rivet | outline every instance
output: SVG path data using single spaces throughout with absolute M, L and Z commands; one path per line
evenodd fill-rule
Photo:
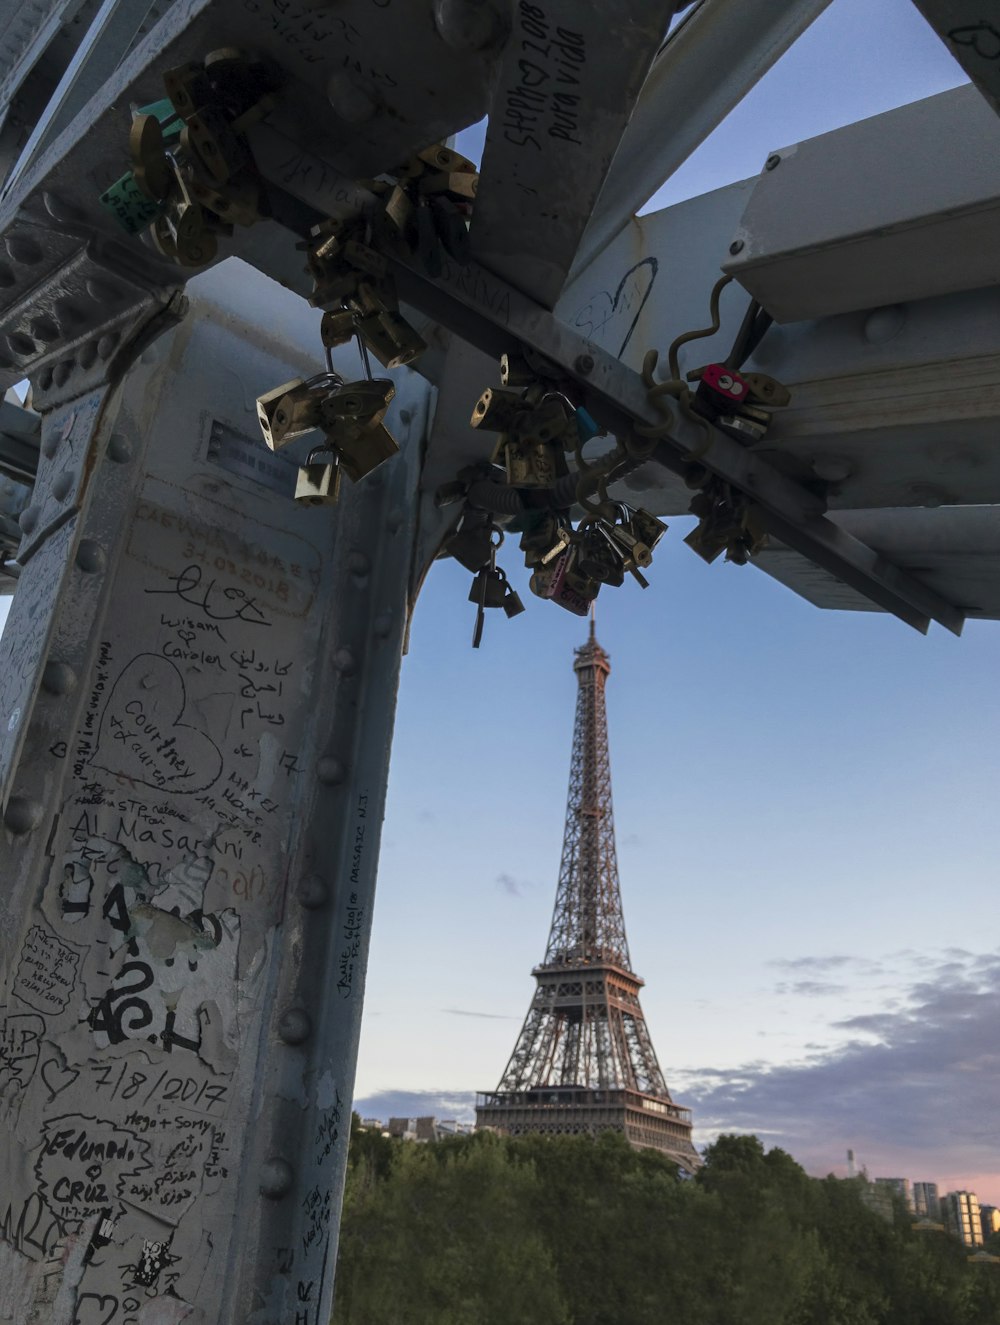
M 73 360 L 65 360 L 56 365 L 53 371 L 53 381 L 57 387 L 62 387 L 68 381 L 73 369 Z
M 301 906 L 308 910 L 319 910 L 327 904 L 329 897 L 329 889 L 327 884 L 319 875 L 309 875 L 301 882 L 297 890 L 297 897 Z
M 27 357 L 35 354 L 36 348 L 35 343 L 27 336 L 22 333 L 15 332 L 8 335 L 7 340 L 9 346 L 14 353 L 21 357 Z
M 339 118 L 349 124 L 358 125 L 365 123 L 374 117 L 379 107 L 374 95 L 344 74 L 337 72 L 330 77 L 327 83 L 327 94 L 331 107 Z
M 373 622 L 373 631 L 376 637 L 385 639 L 390 633 L 392 628 L 393 616 L 391 612 L 387 611 L 378 615 Z
M 736 255 L 742 251 L 744 247 L 744 241 L 740 240 L 734 240 L 729 247 L 729 253 L 732 255 Z
M 308 1039 L 312 1030 L 311 1018 L 305 1008 L 288 1008 L 281 1016 L 277 1025 L 278 1034 L 282 1041 L 290 1045 L 300 1045 Z
M 121 291 L 113 284 L 104 280 L 90 278 L 85 283 L 85 288 L 92 298 L 99 303 L 118 303 L 121 299 Z
M 109 440 L 107 451 L 108 456 L 113 462 L 121 464 L 129 462 L 133 456 L 133 449 L 129 440 L 121 434 L 113 434 Z
M 16 278 L 14 273 L 9 266 L 0 262 L 0 287 L 5 288 L 9 288 L 15 284 Z
M 29 534 L 33 531 L 37 524 L 39 516 L 39 508 L 34 505 L 29 505 L 20 514 L 18 521 L 20 528 L 24 534 Z
M 36 339 L 46 344 L 51 344 L 59 339 L 59 328 L 50 317 L 40 316 L 33 321 L 30 326 L 31 335 Z
M 773 153 L 767 157 L 765 164 L 765 169 L 768 171 L 773 171 L 782 160 L 780 154 Z
M 60 502 L 65 500 L 73 490 L 77 477 L 76 471 L 64 470 L 55 479 L 52 486 L 53 496 Z
M 96 360 L 97 354 L 97 347 L 95 342 L 88 342 L 79 349 L 77 353 L 77 359 L 80 366 L 83 370 L 88 370 L 92 367 Z
M 592 356 L 588 354 L 582 354 L 576 357 L 574 365 L 575 371 L 582 376 L 587 376 L 594 371 L 594 360 Z
M 367 575 L 370 570 L 370 561 L 367 555 L 363 552 L 359 550 L 352 550 L 348 556 L 347 563 L 349 571 L 355 575 Z
M 113 352 L 120 338 L 118 332 L 113 332 L 104 335 L 99 340 L 97 344 L 97 354 L 103 360 L 107 360 Z
M 346 646 L 341 646 L 333 655 L 333 665 L 343 676 L 351 676 L 357 672 L 357 661 L 353 650 Z
M 331 786 L 340 784 L 345 780 L 346 772 L 344 764 L 334 756 L 324 756 L 318 760 L 316 768 L 318 780 L 325 785 Z
M 81 541 L 76 556 L 76 566 L 86 573 L 102 573 L 107 567 L 107 557 L 103 548 L 94 540 L 85 539 Z
M 45 690 L 54 695 L 65 695 L 71 693 L 77 686 L 77 674 L 73 667 L 66 663 L 55 661 L 48 661 L 43 671 L 42 685 Z
M 34 265 L 42 261 L 44 255 L 40 246 L 32 239 L 23 236 L 11 235 L 5 241 L 5 246 L 12 260 L 18 263 L 29 265 Z
M 80 218 L 81 214 L 79 209 L 64 199 L 50 192 L 44 192 L 43 197 L 43 204 L 54 220 L 62 222 L 71 222 Z
M 895 338 L 906 324 L 907 312 L 904 306 L 892 305 L 870 311 L 864 322 L 863 335 L 869 344 L 883 344 Z
M 262 1195 L 270 1199 L 279 1199 L 288 1194 L 292 1187 L 294 1178 L 294 1173 L 290 1164 L 281 1157 L 271 1157 L 264 1162 L 261 1171 L 259 1188 Z
M 24 835 L 36 829 L 41 823 L 44 817 L 44 805 L 33 798 L 13 796 L 9 801 L 4 814 L 4 823 L 9 830 L 16 835 Z

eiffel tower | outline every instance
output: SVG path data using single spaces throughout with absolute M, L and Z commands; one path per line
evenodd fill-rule
M 552 924 L 544 961 L 533 970 L 538 986 L 517 1043 L 496 1091 L 477 1096 L 477 1125 L 512 1134 L 591 1134 L 606 1130 L 622 1131 L 632 1144 L 659 1149 L 689 1171 L 701 1163 L 691 1140 L 691 1112 L 673 1102 L 661 1071 L 638 999 L 643 980 L 632 972 L 621 901 L 614 833 L 604 685 L 610 672 L 609 657 L 597 642 L 592 619 L 588 643 L 574 652 L 578 691 L 564 843 Z

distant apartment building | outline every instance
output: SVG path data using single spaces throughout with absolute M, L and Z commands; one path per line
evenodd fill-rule
M 875 1178 L 876 1187 L 890 1192 L 901 1199 L 909 1212 L 914 1210 L 914 1203 L 911 1195 L 909 1178 Z
M 945 1227 L 965 1245 L 971 1247 L 981 1246 L 983 1242 L 983 1231 L 979 1203 L 975 1194 L 967 1191 L 958 1191 L 948 1193 L 940 1199 L 941 1211 Z
M 914 1182 L 913 1187 L 913 1211 L 919 1217 L 928 1218 L 935 1221 L 940 1220 L 940 1203 L 937 1183 L 931 1182 Z
M 406 1140 L 422 1142 L 432 1142 L 460 1135 L 471 1135 L 475 1128 L 474 1124 L 452 1120 L 440 1120 L 432 1116 L 414 1118 L 389 1118 L 387 1131 L 390 1136 Z
M 980 1209 L 981 1224 L 984 1242 L 996 1234 L 1000 1232 L 1000 1208 L 992 1205 L 982 1205 Z

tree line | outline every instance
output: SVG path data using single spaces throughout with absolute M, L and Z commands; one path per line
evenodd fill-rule
M 722 1136 L 705 1154 L 705 1164 L 693 1179 L 682 1178 L 673 1164 L 657 1152 L 634 1149 L 617 1133 L 592 1138 L 506 1138 L 484 1132 L 427 1145 L 393 1140 L 358 1127 L 354 1118 L 332 1325 L 733 1325 L 1000 1325 L 1000 1264 L 969 1264 L 966 1249 L 946 1233 L 918 1231 L 900 1202 L 892 1224 L 863 1203 L 861 1180 L 813 1179 L 783 1150 L 765 1148 L 755 1136 Z

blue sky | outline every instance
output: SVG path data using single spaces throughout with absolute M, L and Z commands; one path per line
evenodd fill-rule
M 1000 868 L 997 623 L 970 623 L 961 641 L 934 627 L 926 639 L 884 615 L 821 613 L 749 567 L 706 566 L 681 543 L 688 524 L 677 520 L 657 551 L 648 589 L 603 590 L 598 609 L 598 636 L 613 658 L 608 699 L 620 868 L 630 942 L 653 1039 L 675 1096 L 693 1105 L 701 1139 L 728 1128 L 755 1130 L 792 1151 L 812 1172 L 844 1171 L 847 1146 L 875 1173 L 972 1186 L 1000 1204 L 1000 1161 L 989 1114 L 1000 1093 L 1000 1058 L 994 1048 L 1000 1003 L 996 894 Z M 451 561 L 435 564 L 422 593 L 403 670 L 357 1086 L 363 1112 L 457 1112 L 468 1108 L 470 1091 L 495 1087 L 533 993 L 530 970 L 544 952 L 559 862 L 574 706 L 573 647 L 583 641 L 586 624 L 529 595 L 515 547 L 499 560 L 519 586 L 529 611 L 512 621 L 489 619 L 482 650 L 470 650 L 469 576 Z M 770 150 L 965 82 L 964 75 L 908 0 L 835 0 L 819 21 L 651 203 L 661 207 L 755 173 Z M 471 130 L 458 146 L 475 157 L 482 132 Z

